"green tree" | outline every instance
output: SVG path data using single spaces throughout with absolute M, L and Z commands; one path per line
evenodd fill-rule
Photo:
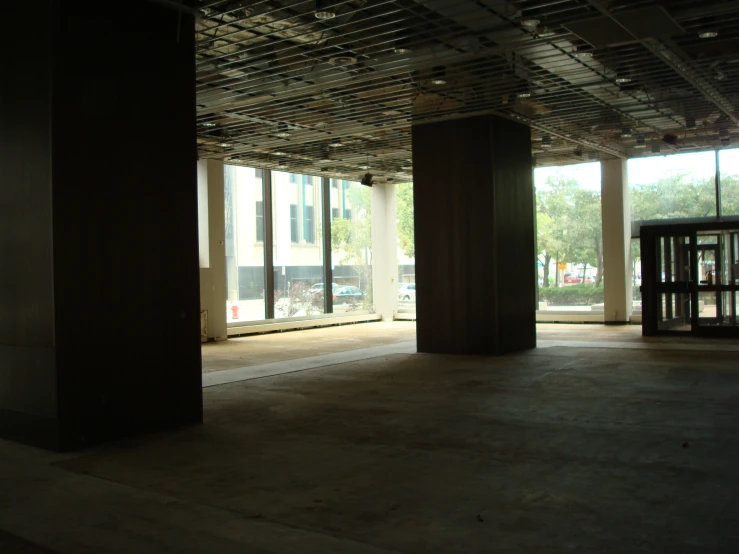
M 548 286 L 548 268 L 553 256 L 559 254 L 559 260 L 582 266 L 584 274 L 588 266 L 597 268 L 594 286 L 599 286 L 604 273 L 602 250 L 602 230 L 600 192 L 582 188 L 578 182 L 564 171 L 547 179 L 544 186 L 537 193 L 537 250 L 544 263 L 544 286 Z
M 372 305 L 372 275 L 371 271 L 372 257 L 371 204 L 371 190 L 367 187 L 355 185 L 347 189 L 346 194 L 352 213 L 352 219 L 340 218 L 334 218 L 331 224 L 331 237 L 332 253 L 343 252 L 341 260 L 334 260 L 344 265 L 352 265 L 359 274 L 362 282 L 366 284 L 367 304 Z
M 413 183 L 406 183 L 404 184 L 399 184 L 396 189 L 396 197 L 397 201 L 396 206 L 397 228 L 399 244 L 401 249 L 405 255 L 411 258 L 415 258 L 414 224 L 413 191 Z

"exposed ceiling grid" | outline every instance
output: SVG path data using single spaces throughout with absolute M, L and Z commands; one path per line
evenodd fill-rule
M 736 140 L 739 102 L 739 1 L 655 0 L 332 0 L 203 0 L 193 5 L 199 13 L 196 35 L 199 154 L 237 164 L 358 180 L 367 166 L 379 181 L 412 179 L 411 126 L 425 122 L 488 113 L 514 118 L 532 127 L 532 150 L 538 165 L 562 164 L 613 156 L 624 157 L 656 152 L 693 151 L 725 146 Z

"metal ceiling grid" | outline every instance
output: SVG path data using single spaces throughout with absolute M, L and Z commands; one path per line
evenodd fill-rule
M 221 158 L 231 163 L 356 179 L 369 167 L 379 181 L 412 179 L 410 126 L 424 122 L 489 113 L 514 118 L 532 126 L 532 149 L 538 165 L 551 165 L 598 159 L 601 155 L 626 157 L 652 152 L 651 145 L 660 145 L 662 151 L 691 151 L 728 145 L 736 130 L 739 95 L 739 1 L 578 0 L 317 0 L 204 0 L 196 3 L 199 17 L 196 34 L 198 114 L 198 139 L 201 156 Z M 591 22 L 622 38 L 616 43 L 594 46 L 569 28 L 586 29 L 592 35 Z M 644 13 L 655 20 L 654 32 L 638 18 Z M 332 19 L 317 19 L 318 9 L 336 14 Z M 664 134 L 674 135 L 674 140 L 663 142 Z M 659 34 L 666 27 L 673 35 Z

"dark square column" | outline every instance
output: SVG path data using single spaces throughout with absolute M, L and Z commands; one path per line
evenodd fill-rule
M 418 352 L 497 355 L 536 347 L 535 323 L 535 214 L 530 135 L 528 127 L 493 115 L 419 125 L 413 127 L 414 201 L 416 254 L 417 310 Z
M 7 78 L 0 83 L 0 181 L 3 195 L 0 235 L 0 435 L 54 449 L 64 449 L 174 424 L 202 421 L 199 311 L 194 63 L 194 18 L 149 1 L 101 2 L 77 0 L 15 2 L 4 15 L 16 24 L 7 27 Z M 34 21 L 30 32 L 23 22 Z

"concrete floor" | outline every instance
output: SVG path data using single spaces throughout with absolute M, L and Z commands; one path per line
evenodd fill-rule
M 499 358 L 382 353 L 386 345 L 376 345 L 377 357 L 205 388 L 206 425 L 122 441 L 74 454 L 56 455 L 0 442 L 0 527 L 12 537 L 63 553 L 92 552 L 345 553 L 349 554 L 412 553 L 736 553 L 739 536 L 739 374 L 735 341 L 703 346 L 663 340 L 646 346 L 631 329 L 579 325 L 546 329 L 545 348 Z M 293 333 L 290 341 L 310 336 Z

